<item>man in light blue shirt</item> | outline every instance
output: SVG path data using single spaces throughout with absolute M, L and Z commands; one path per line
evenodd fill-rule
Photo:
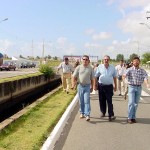
M 97 84 L 98 83 L 99 99 L 100 108 L 101 114 L 102 112 L 101 117 L 105 117 L 106 111 L 106 103 L 107 101 L 108 109 L 109 121 L 115 120 L 117 118 L 114 116 L 112 100 L 113 92 L 113 88 L 115 92 L 116 91 L 117 83 L 116 84 L 116 79 L 117 73 L 114 66 L 109 64 L 110 58 L 109 56 L 105 55 L 103 60 L 103 64 L 101 64 L 99 65 L 95 74 L 96 79 L 95 77 L 94 87 L 96 91 L 97 87 L 96 82 Z M 97 77 L 99 77 L 99 78 L 98 82 L 97 83 Z M 113 86 L 113 82 L 114 84 L 114 89 Z

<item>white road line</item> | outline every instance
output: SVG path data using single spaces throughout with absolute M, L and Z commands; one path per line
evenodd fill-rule
M 150 96 L 149 94 L 142 90 L 141 96 Z
M 142 102 L 144 100 L 141 96 L 140 99 Z

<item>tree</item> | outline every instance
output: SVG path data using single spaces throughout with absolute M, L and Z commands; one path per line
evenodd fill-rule
M 129 60 L 132 61 L 134 57 L 139 57 L 137 56 L 139 55 L 134 53 L 130 55 Z
M 57 60 L 59 58 L 56 56 L 52 58 L 55 60 Z
M 46 57 L 49 59 L 51 59 L 51 56 L 49 55 Z
M 116 59 L 116 61 L 124 60 L 124 55 L 122 54 L 117 54 Z
M 146 52 L 148 53 L 145 53 L 141 56 L 143 57 L 142 62 L 143 63 L 145 64 L 147 61 L 150 61 L 150 52 Z
M 38 56 L 36 56 L 36 59 L 40 59 L 40 57 Z

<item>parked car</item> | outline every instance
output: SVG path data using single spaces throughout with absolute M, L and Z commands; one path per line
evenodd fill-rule
M 27 63 L 25 61 L 23 64 L 22 62 L 20 68 L 27 68 Z
M 35 63 L 31 63 L 30 65 L 31 69 L 33 66 L 35 69 L 36 65 Z
M 25 62 L 20 64 L 22 65 L 19 67 L 24 68 L 30 68 L 34 67 L 35 69 L 36 64 L 29 62 Z
M 16 68 L 16 67 L 15 63 L 11 62 L 4 62 L 0 67 L 1 72 L 2 70 L 6 70 L 9 71 L 13 69 L 14 71 Z

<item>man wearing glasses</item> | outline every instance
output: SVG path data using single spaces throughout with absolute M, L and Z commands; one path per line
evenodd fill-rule
M 82 64 L 76 67 L 76 68 L 73 74 L 72 83 L 72 90 L 76 85 L 78 80 L 79 85 L 78 83 L 78 89 L 77 87 L 78 91 L 79 98 L 80 110 L 80 119 L 85 118 L 86 116 L 86 121 L 89 121 L 90 119 L 90 113 L 91 109 L 90 102 L 90 93 L 93 89 L 94 72 L 93 69 L 89 63 L 89 56 L 85 55 L 82 58 Z
M 108 104 L 108 113 L 109 121 L 112 121 L 116 119 L 116 117 L 114 115 L 112 100 L 113 92 L 113 88 L 115 92 L 116 91 L 117 83 L 116 84 L 116 79 L 117 73 L 114 66 L 109 64 L 110 58 L 109 56 L 105 55 L 103 59 L 103 64 L 100 64 L 97 69 L 95 75 L 94 89 L 96 90 L 97 88 L 97 82 L 98 84 L 99 98 L 99 100 L 101 115 L 100 117 L 105 117 L 106 111 L 107 106 Z M 97 81 L 97 77 L 99 77 L 98 83 Z M 114 89 L 113 86 L 113 82 L 114 84 Z M 107 105 L 106 106 L 106 101 L 107 103 Z

